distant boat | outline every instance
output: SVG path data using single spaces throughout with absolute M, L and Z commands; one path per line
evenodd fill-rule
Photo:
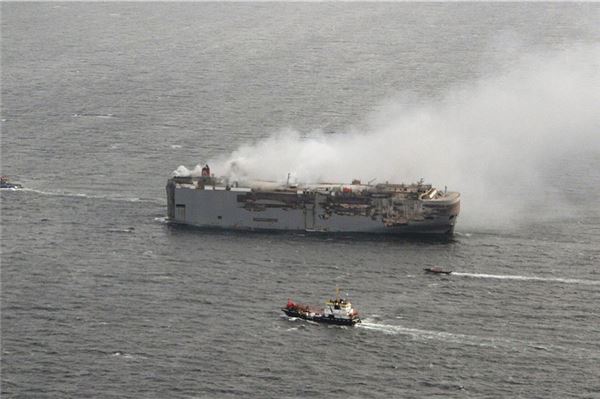
M 443 268 L 437 267 L 431 267 L 427 268 L 424 268 L 424 269 L 427 273 L 438 274 L 444 274 L 448 275 L 452 273 L 452 271 L 441 269 Z
M 296 317 L 311 321 L 340 325 L 348 325 L 352 326 L 361 322 L 357 312 L 348 300 L 339 298 L 339 290 L 336 291 L 336 299 L 331 299 L 325 302 L 325 308 L 315 308 L 309 305 L 303 304 L 298 304 L 288 299 L 287 306 L 281 309 L 288 317 Z
M 10 182 L 8 176 L 1 176 L 0 179 L 0 189 L 9 189 L 13 190 L 22 188 L 22 185 L 15 183 Z

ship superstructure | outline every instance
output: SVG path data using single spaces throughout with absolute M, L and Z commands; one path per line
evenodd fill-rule
M 293 185 L 262 181 L 235 182 L 205 174 L 204 176 L 172 177 L 167 184 L 168 219 L 173 222 L 205 227 L 245 230 L 273 230 L 360 233 L 408 234 L 417 233 L 440 234 L 452 234 L 460 208 L 460 193 L 442 191 L 422 182 L 411 184 L 363 184 L 357 179 L 350 184 L 328 183 Z

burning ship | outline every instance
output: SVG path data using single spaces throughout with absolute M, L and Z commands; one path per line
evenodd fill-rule
M 261 181 L 241 182 L 215 177 L 207 166 L 202 170 L 202 176 L 175 176 L 169 179 L 166 186 L 168 209 L 168 218 L 171 222 L 203 227 L 243 230 L 270 230 L 343 233 L 410 234 L 431 234 L 452 235 L 460 209 L 460 194 L 456 192 L 442 191 L 422 182 L 411 184 L 363 184 L 356 179 L 349 184 L 337 183 L 322 183 L 298 185 Z

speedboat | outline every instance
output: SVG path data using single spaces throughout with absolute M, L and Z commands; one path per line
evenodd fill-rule
M 1 176 L 0 179 L 0 189 L 11 189 L 13 190 L 22 188 L 22 185 L 15 183 L 10 182 L 8 177 L 6 176 Z
M 288 317 L 295 317 L 316 322 L 340 325 L 347 325 L 351 326 L 361 322 L 358 313 L 347 299 L 341 299 L 339 296 L 339 290 L 337 290 L 335 299 L 331 299 L 325 302 L 325 308 L 316 308 L 306 304 L 295 303 L 289 298 L 287 305 L 282 310 Z
M 442 268 L 434 266 L 435 267 L 424 268 L 424 269 L 427 273 L 438 274 L 444 274 L 448 275 L 452 273 L 452 271 L 442 269 Z

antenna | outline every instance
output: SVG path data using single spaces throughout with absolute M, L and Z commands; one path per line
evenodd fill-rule
M 289 187 L 289 182 L 291 173 L 289 172 L 288 171 L 287 178 L 286 186 Z

